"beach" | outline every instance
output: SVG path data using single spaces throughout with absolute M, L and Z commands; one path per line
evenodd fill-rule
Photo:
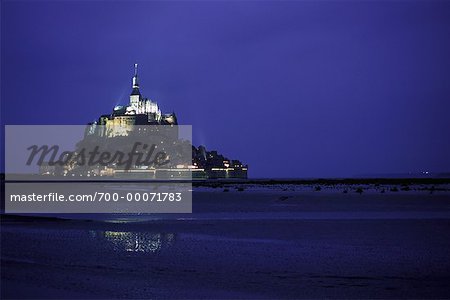
M 357 191 L 359 186 L 328 186 L 264 185 L 245 186 L 235 184 L 228 186 L 193 188 L 193 214 L 117 215 L 67 215 L 38 217 L 2 215 L 1 228 L 1 298 L 68 298 L 72 299 L 99 298 L 290 298 L 450 298 L 450 191 L 446 187 L 432 190 L 418 186 L 410 186 L 406 189 L 378 186 L 363 186 L 361 193 Z

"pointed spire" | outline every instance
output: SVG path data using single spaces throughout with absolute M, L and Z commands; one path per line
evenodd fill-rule
M 133 89 L 138 88 L 139 88 L 138 77 L 137 73 L 138 71 L 138 64 L 136 63 L 134 64 L 135 70 L 134 75 L 132 81 L 132 85 Z
M 132 90 L 131 95 L 141 95 L 139 90 L 138 75 L 138 65 L 136 62 L 134 65 L 134 75 L 132 79 Z

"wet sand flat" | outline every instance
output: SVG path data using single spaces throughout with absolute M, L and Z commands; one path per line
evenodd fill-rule
M 133 216 L 72 216 L 71 220 L 2 217 L 1 254 L 2 298 L 325 298 L 450 298 L 450 195 L 446 193 L 403 192 L 390 194 L 287 191 L 246 190 L 242 192 L 214 190 L 199 190 L 194 192 L 194 213 L 181 215 Z

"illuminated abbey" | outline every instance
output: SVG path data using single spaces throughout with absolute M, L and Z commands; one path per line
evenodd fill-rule
M 138 66 L 136 63 L 135 66 L 134 75 L 132 79 L 132 91 L 129 98 L 129 104 L 125 105 L 119 105 L 115 106 L 111 114 L 102 115 L 97 121 L 91 124 L 92 125 L 90 131 L 93 132 L 97 129 L 95 125 L 101 125 L 102 130 L 106 130 L 106 132 L 99 133 L 100 135 L 115 136 L 124 134 L 124 131 L 131 126 L 136 125 L 178 125 L 177 119 L 175 113 L 163 114 L 157 103 L 147 98 L 144 98 L 141 94 L 139 86 L 138 71 Z M 122 128 L 122 132 L 119 132 L 120 128 Z

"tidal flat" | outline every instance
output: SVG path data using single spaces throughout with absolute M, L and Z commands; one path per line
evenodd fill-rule
M 380 183 L 370 185 L 360 182 L 333 185 L 318 183 L 303 185 L 292 183 L 268 184 L 249 184 L 235 183 L 215 185 L 198 185 L 193 190 L 193 214 L 116 215 L 98 214 L 19 216 L 3 214 L 1 218 L 1 297 L 6 299 L 29 298 L 105 299 L 118 298 L 213 298 L 221 299 L 238 298 L 248 299 L 301 298 L 450 298 L 450 191 L 447 185 L 408 184 L 408 188 Z

